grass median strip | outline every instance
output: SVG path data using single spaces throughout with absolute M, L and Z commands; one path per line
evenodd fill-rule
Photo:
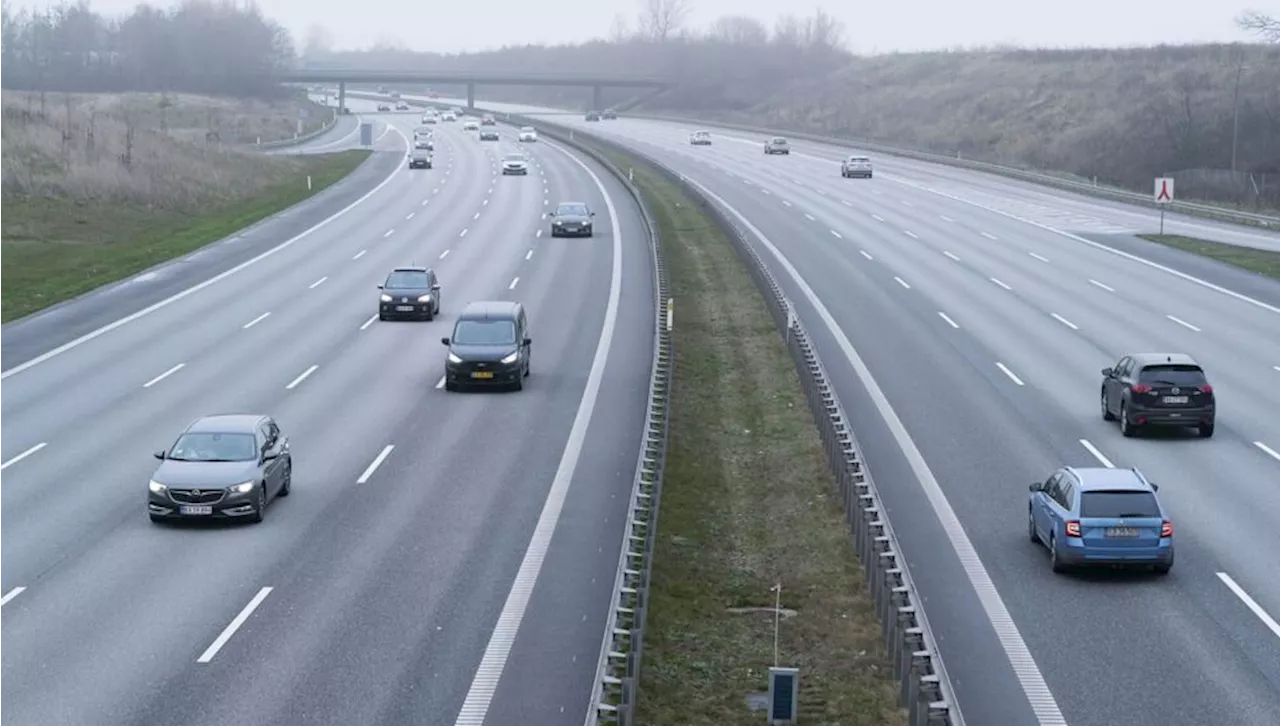
M 728 240 L 679 188 L 643 162 L 607 152 L 621 168 L 631 168 L 660 225 L 677 314 L 673 332 L 676 355 L 668 450 L 642 667 L 637 723 L 652 726 L 723 726 L 762 723 L 768 667 L 773 665 L 774 583 L 783 587 L 778 665 L 800 667 L 800 723 L 857 726 L 904 723 L 905 715 L 896 705 L 897 686 L 883 652 L 880 627 L 836 497 L 836 489 L 795 368 L 761 296 Z
M 1275 279 L 1280 279 L 1280 252 L 1264 250 L 1216 242 L 1178 235 L 1139 234 L 1140 238 L 1242 268 Z
M 212 205 L 198 213 L 156 206 L 54 196 L 9 197 L 4 200 L 3 231 L 3 290 L 0 294 L 4 321 L 16 319 L 136 273 L 151 266 L 191 252 L 279 212 L 319 192 L 348 175 L 370 155 L 369 150 L 354 150 L 331 154 L 297 156 L 296 172 L 248 197 Z

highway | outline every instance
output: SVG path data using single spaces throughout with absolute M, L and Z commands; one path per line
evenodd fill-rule
M 765 157 L 762 137 L 713 129 L 713 147 L 690 147 L 688 126 L 634 119 L 589 123 L 579 117 L 547 115 L 546 120 L 602 134 L 663 162 L 723 200 L 747 226 L 813 335 L 863 446 L 918 586 L 966 721 L 971 726 L 1221 724 L 1275 724 L 1280 707 L 1280 529 L 1280 283 L 1137 240 L 1131 231 L 1152 231 L 1149 212 L 953 168 L 880 156 L 873 180 L 841 179 L 837 160 L 852 150 L 793 140 L 793 155 Z M 1027 486 L 1061 465 L 1138 467 L 1156 483 L 1178 529 L 1178 561 L 1169 577 L 1112 572 L 1053 575 L 1046 550 L 1027 541 Z M 1189 352 L 1205 366 L 1219 398 L 1218 428 L 1213 439 L 1159 433 L 1127 440 L 1099 414 L 1100 371 L 1128 352 Z M 1266 247 L 1280 243 L 1279 235 L 1194 220 L 1179 232 Z M 480 101 L 481 108 L 530 114 L 540 109 Z
M 456 125 L 438 126 L 434 170 L 407 170 L 404 153 L 417 114 L 373 114 L 372 105 L 358 112 L 375 121 L 376 153 L 352 178 L 282 216 L 140 278 L 4 328 L 3 419 L 3 705 L 7 724 L 54 725 L 485 724 L 581 724 L 597 660 L 643 423 L 653 336 L 652 261 L 639 210 L 606 170 L 551 142 L 525 147 L 533 162 L 528 177 L 502 177 L 497 159 L 518 146 L 509 127 L 500 142 L 479 142 Z M 274 416 L 291 442 L 293 494 L 272 502 L 261 525 L 156 525 L 145 514 L 145 487 L 161 450 L 197 415 L 256 411 Z M 521 393 L 446 393 L 440 385 L 452 319 L 466 302 L 510 298 L 527 306 L 532 331 L 532 375 Z M 434 323 L 377 321 L 377 286 L 393 266 L 433 265 L 442 285 L 442 314 Z M 586 201 L 598 213 L 595 239 L 549 239 L 546 212 L 561 200 Z M 302 151 L 339 150 L 359 142 L 340 126 Z

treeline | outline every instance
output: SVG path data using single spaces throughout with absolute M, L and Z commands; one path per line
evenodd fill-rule
M 93 11 L 87 3 L 65 4 L 45 10 L 13 13 L 6 6 L 2 13 L 2 79 L 3 89 L 76 92 L 179 91 L 220 95 L 265 96 L 281 93 L 276 78 L 279 72 L 295 65 L 293 40 L 284 28 L 264 16 L 253 4 L 228 0 L 187 0 L 169 11 L 142 4 L 125 17 L 109 18 Z

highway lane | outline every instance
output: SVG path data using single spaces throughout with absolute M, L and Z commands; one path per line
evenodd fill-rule
M 598 199 L 594 181 L 574 160 L 546 146 L 528 178 L 500 178 L 494 154 L 511 143 L 481 144 L 457 131 L 441 130 L 437 170 L 400 172 L 388 188 L 301 245 L 259 262 L 226 280 L 5 380 L 5 462 L 19 442 L 39 438 L 48 445 L 4 469 L 4 593 L 25 588 L 4 604 L 4 700 L 14 723 L 298 723 L 376 723 L 416 709 L 457 711 L 511 582 L 564 449 L 602 329 L 611 351 L 597 402 L 612 414 L 593 417 L 585 433 L 602 451 L 584 457 L 568 497 L 572 504 L 625 493 L 638 442 L 652 328 L 623 328 L 650 313 L 649 264 L 636 213 L 616 194 L 625 287 L 614 323 L 606 324 L 613 237 L 570 247 L 545 241 L 543 211 L 561 196 Z M 296 455 L 295 495 L 272 504 L 265 524 L 254 527 L 155 527 L 143 515 L 141 486 L 154 464 L 147 452 L 166 445 L 190 417 L 214 410 L 265 410 L 278 416 Z M 525 392 L 512 395 L 450 395 L 437 388 L 451 316 L 469 299 L 516 298 L 528 304 L 534 329 L 534 376 Z M 372 322 L 377 284 L 391 266 L 413 262 L 436 265 L 443 285 L 444 316 L 435 323 Z M 561 595 L 603 613 L 608 594 L 594 591 L 591 579 L 609 577 L 581 553 L 551 554 L 545 571 L 578 570 Z M 255 611 L 205 664 L 198 659 L 264 586 Z M 618 522 L 602 544 L 615 552 L 622 533 Z M 416 698 L 400 687 L 415 678 L 420 687 Z M 82 683 L 73 697 L 56 685 Z M 148 388 L 144 383 L 182 364 Z M 598 622 L 587 627 L 598 646 Z
M 1264 612 L 1280 612 L 1280 594 L 1270 574 L 1275 568 L 1278 471 L 1275 378 L 1279 354 L 1275 312 L 1023 222 L 907 184 L 842 180 L 832 166 L 798 156 L 763 160 L 759 149 L 742 143 L 692 150 L 683 130 L 644 122 L 585 124 L 573 118 L 568 123 L 624 138 L 713 189 L 752 220 L 788 257 L 826 305 L 892 402 L 948 498 L 1070 724 L 1188 722 L 1269 723 L 1280 703 L 1275 625 L 1254 613 L 1223 576 Z M 1179 563 L 1170 579 L 1053 576 L 1048 572 L 1045 554 L 1025 541 L 1025 485 L 1057 464 L 1096 465 L 1100 462 L 1083 441 L 1116 466 L 1136 465 L 1158 482 L 1177 519 L 1180 540 Z M 1213 440 L 1124 439 L 1097 414 L 1098 369 L 1135 350 L 1187 350 L 1206 364 L 1224 405 L 1219 431 Z M 947 573 L 946 538 L 922 513 L 920 491 L 898 484 L 915 478 L 842 352 L 796 284 L 788 283 L 859 427 L 927 601 L 955 600 L 956 575 Z M 984 615 L 967 606 L 929 609 L 970 722 L 1027 723 L 1023 713 L 999 710 L 1008 687 L 992 694 L 987 662 L 952 643 Z

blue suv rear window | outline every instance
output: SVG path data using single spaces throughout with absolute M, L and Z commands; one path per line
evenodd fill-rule
M 1095 491 L 1082 493 L 1080 518 L 1161 517 L 1160 510 L 1154 495 L 1150 492 L 1132 491 Z

